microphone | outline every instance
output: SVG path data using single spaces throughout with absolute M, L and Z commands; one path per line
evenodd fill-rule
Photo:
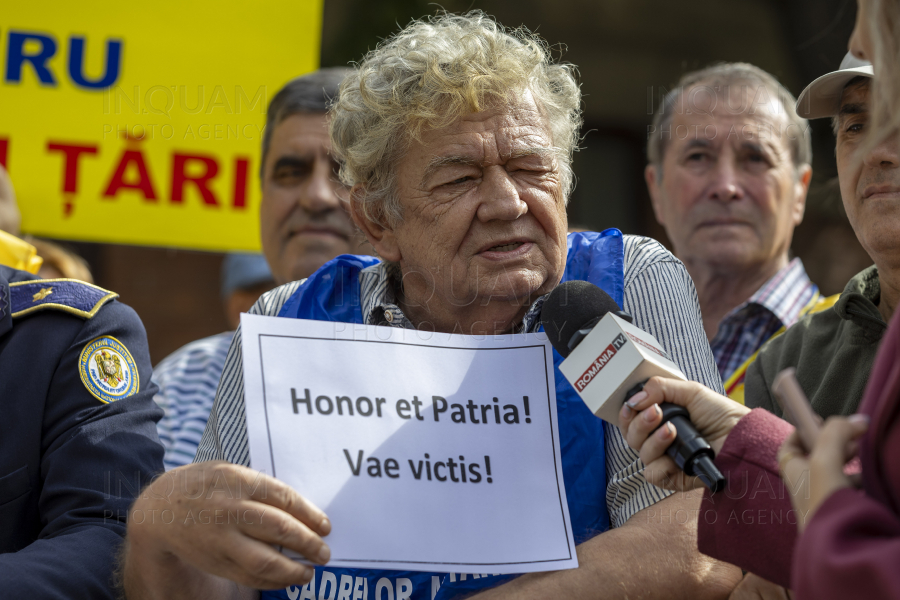
M 631 324 L 632 320 L 607 293 L 593 284 L 585 281 L 569 281 L 558 286 L 546 298 L 541 310 L 541 322 L 553 348 L 565 359 L 558 367 L 591 411 L 597 416 L 613 424 L 618 424 L 618 417 L 622 404 L 639 391 L 650 377 L 657 376 L 684 380 L 688 379 L 652 336 Z M 676 438 L 665 452 L 688 476 L 697 476 L 714 493 L 724 488 L 725 478 L 713 463 L 714 451 L 693 425 L 685 408 L 671 403 L 661 403 L 662 416 L 660 427 L 669 421 L 676 428 Z

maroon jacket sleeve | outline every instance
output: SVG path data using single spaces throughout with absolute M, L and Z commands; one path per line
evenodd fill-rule
M 888 598 L 900 598 L 900 520 L 890 508 L 866 495 L 863 491 L 849 488 L 837 491 L 824 501 L 813 516 L 798 543 L 793 563 L 795 591 L 799 599 Z
M 702 500 L 698 523 L 698 547 L 702 553 L 733 564 L 784 587 L 791 587 L 791 559 L 797 535 L 797 516 L 791 505 L 790 494 L 780 476 L 777 461 L 777 451 L 793 430 L 791 425 L 763 409 L 755 409 L 739 421 L 728 437 L 715 462 L 728 481 L 726 489 L 714 495 L 706 491 Z

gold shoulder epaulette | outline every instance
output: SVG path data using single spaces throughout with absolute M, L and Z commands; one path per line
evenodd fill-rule
M 106 302 L 119 297 L 116 293 L 85 282 L 73 279 L 40 279 L 10 283 L 10 308 L 13 319 L 41 310 L 60 310 L 87 319 L 92 318 Z

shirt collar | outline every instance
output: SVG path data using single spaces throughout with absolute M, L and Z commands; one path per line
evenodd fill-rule
M 397 266 L 387 262 L 380 262 L 362 270 L 359 276 L 361 292 L 362 314 L 367 325 L 375 325 L 390 326 L 409 329 L 415 328 L 411 321 L 407 318 L 397 303 L 395 288 L 396 283 L 399 279 L 399 272 Z M 547 295 L 537 299 L 527 311 L 520 326 L 515 329 L 517 333 L 532 333 L 537 331 L 541 324 L 540 319 L 541 308 Z
M 880 302 L 880 283 L 876 266 L 872 265 L 851 279 L 835 304 L 834 309 L 841 318 L 853 321 L 859 325 L 872 329 L 880 336 L 887 326 L 876 305 Z
M 808 302 L 810 288 L 816 288 L 809 278 L 803 266 L 801 259 L 797 257 L 792 260 L 765 283 L 746 301 L 731 311 L 725 318 L 726 319 L 741 312 L 751 305 L 759 306 L 769 311 L 784 325 L 791 325 L 798 319 L 802 310 Z
M 362 312 L 365 324 L 391 326 L 409 329 L 415 328 L 397 304 L 394 283 L 397 267 L 390 263 L 380 262 L 362 270 L 359 276 L 361 292 Z

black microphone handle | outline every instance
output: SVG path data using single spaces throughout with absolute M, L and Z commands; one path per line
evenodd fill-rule
M 714 464 L 715 452 L 708 443 L 699 433 L 690 420 L 690 413 L 683 407 L 675 404 L 664 402 L 659 405 L 662 412 L 662 419 L 655 431 L 667 423 L 672 423 L 676 431 L 676 438 L 666 450 L 666 454 L 675 462 L 677 466 L 689 476 L 697 476 L 712 493 L 716 493 L 725 487 L 726 481 L 723 475 Z M 643 389 L 644 381 L 630 390 L 626 395 L 626 401 L 633 395 Z
M 665 452 L 687 476 L 698 476 L 713 494 L 724 488 L 726 481 L 723 475 L 714 464 L 715 452 L 708 443 L 699 433 L 690 420 L 688 411 L 684 407 L 670 403 L 659 404 L 663 414 L 662 421 L 657 429 L 667 423 L 672 423 L 676 430 L 676 438 Z

